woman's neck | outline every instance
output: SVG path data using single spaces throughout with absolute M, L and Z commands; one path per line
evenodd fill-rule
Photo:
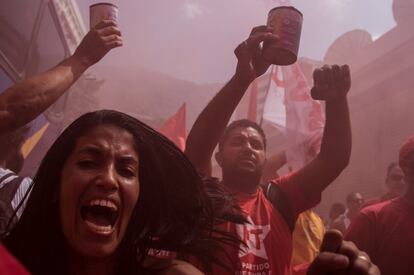
M 70 259 L 69 266 L 69 270 L 68 275 L 95 275 L 97 274 L 102 275 L 114 275 L 114 262 L 113 258 L 93 259 L 87 259 L 78 255 L 72 255 Z

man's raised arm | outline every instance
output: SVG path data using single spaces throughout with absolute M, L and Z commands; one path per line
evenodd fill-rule
M 328 66 L 315 70 L 314 75 L 314 86 L 312 89 L 312 97 L 317 100 L 324 100 L 326 103 L 326 121 L 320 151 L 317 157 L 295 174 L 295 180 L 302 188 L 305 194 L 319 194 L 345 169 L 349 162 L 351 151 L 352 141 L 350 120 L 347 99 L 346 97 L 351 85 L 350 73 L 348 65 L 341 66 L 333 65 L 332 67 Z
M 51 105 L 82 75 L 84 71 L 97 62 L 107 54 L 111 49 L 122 46 L 122 39 L 120 31 L 114 22 L 106 20 L 101 22 L 85 36 L 73 55 L 63 61 L 53 68 L 43 73 L 29 78 L 14 85 L 3 92 L 0 96 L 0 133 L 8 132 L 18 128 L 30 122 L 47 109 Z
M 270 65 L 262 58 L 261 42 L 268 41 L 277 40 L 277 37 L 271 33 L 271 29 L 265 26 L 260 26 L 253 29 L 248 39 L 241 43 L 235 50 L 238 61 L 235 74 L 227 84 L 221 89 L 200 114 L 192 128 L 187 139 L 185 153 L 199 172 L 204 175 L 211 175 L 211 158 L 215 148 L 229 121 L 232 114 L 242 98 L 251 82 L 266 71 Z

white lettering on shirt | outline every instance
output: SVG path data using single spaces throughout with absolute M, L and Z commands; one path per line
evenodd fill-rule
M 252 220 L 251 217 L 246 217 L 250 224 L 236 225 L 236 230 L 239 236 L 244 243 L 246 243 L 247 247 L 242 244 L 239 253 L 239 258 L 240 258 L 251 253 L 256 256 L 268 260 L 267 253 L 264 244 L 264 240 L 270 231 L 270 225 L 255 225 Z

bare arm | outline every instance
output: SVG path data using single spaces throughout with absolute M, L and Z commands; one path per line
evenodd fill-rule
M 242 98 L 251 82 L 266 71 L 270 64 L 264 61 L 261 55 L 260 43 L 264 41 L 273 40 L 277 39 L 266 26 L 261 26 L 253 29 L 248 39 L 242 43 L 236 48 L 235 53 L 238 59 L 238 62 L 235 75 L 231 79 L 216 95 L 200 114 L 192 128 L 187 139 L 185 152 L 199 172 L 205 175 L 211 174 L 211 158 L 215 148 L 229 121 L 232 114 Z
M 350 120 L 347 100 L 346 96 L 351 86 L 349 67 L 345 65 L 341 67 L 335 65 L 331 67 L 324 67 L 314 72 L 314 81 L 315 85 L 312 91 L 312 96 L 317 99 L 326 101 L 326 120 L 322 142 L 320 151 L 316 158 L 303 168 L 297 172 L 295 181 L 300 184 L 305 194 L 318 194 L 324 190 L 347 166 L 350 158 L 352 141 Z
M 88 68 L 97 62 L 113 48 L 121 46 L 122 42 L 121 34 L 114 21 L 103 21 L 86 35 L 76 50 L 74 54 L 53 68 L 45 72 L 18 83 L 4 91 L 0 96 L 0 132 L 4 133 L 18 128 L 30 122 L 44 111 L 58 99 Z

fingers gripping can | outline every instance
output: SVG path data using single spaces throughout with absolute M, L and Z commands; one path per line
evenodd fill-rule
M 273 64 L 282 65 L 289 65 L 294 63 L 297 59 L 302 26 L 303 16 L 301 12 L 295 8 L 290 6 L 280 6 L 282 7 L 277 7 L 269 11 L 267 25 L 273 29 L 273 33 L 279 36 L 279 41 L 264 43 L 263 56 L 265 59 Z
M 91 29 L 97 25 L 97 24 L 103 20 L 112 20 L 117 22 L 118 20 L 118 7 L 115 5 L 111 3 L 98 3 L 90 6 L 90 29 Z

